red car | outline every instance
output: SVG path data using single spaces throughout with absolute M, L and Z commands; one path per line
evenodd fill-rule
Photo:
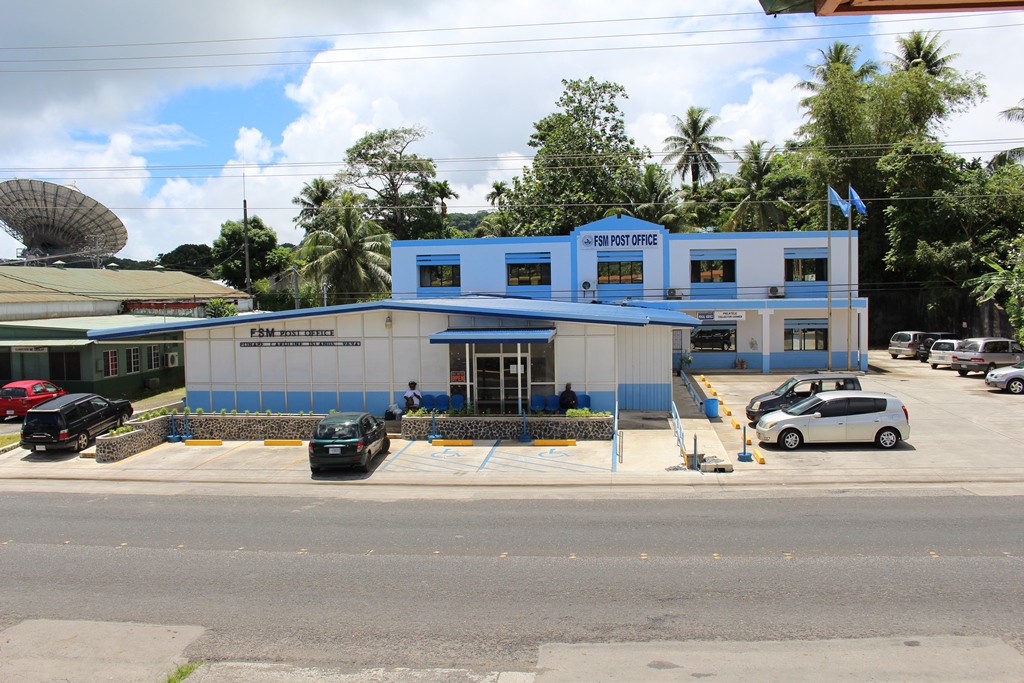
M 64 390 L 47 381 L 39 380 L 19 380 L 4 385 L 0 391 L 0 419 L 17 416 L 24 417 L 29 410 L 44 402 L 66 394 Z

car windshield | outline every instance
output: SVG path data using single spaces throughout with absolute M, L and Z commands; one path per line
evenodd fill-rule
M 816 396 L 812 396 L 798 402 L 787 408 L 783 412 L 792 415 L 803 415 L 813 411 L 824 401 Z
M 976 342 L 962 342 L 957 348 L 958 351 L 976 352 L 979 350 L 979 344 Z
M 0 398 L 21 398 L 27 396 L 27 391 L 25 388 L 15 387 L 9 387 L 0 390 Z
M 1016 369 L 1024 369 L 1024 360 L 1013 365 L 1012 367 Z
M 935 343 L 932 347 L 932 349 L 938 351 L 946 350 L 950 350 L 954 347 L 952 342 L 942 342 L 940 341 Z
M 772 393 L 777 396 L 783 396 L 799 381 L 795 378 L 791 378 L 775 390 Z
M 55 412 L 29 412 L 27 415 L 24 422 L 23 428 L 26 429 L 41 427 L 50 427 L 60 425 L 59 414 Z
M 895 333 L 891 339 L 892 342 L 905 342 L 910 340 L 910 335 L 906 333 Z
M 316 438 L 325 439 L 348 439 L 359 438 L 358 430 L 356 425 L 351 423 L 345 424 L 336 424 L 318 425 L 316 434 Z

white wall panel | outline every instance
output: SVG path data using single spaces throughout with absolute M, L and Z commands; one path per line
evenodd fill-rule
M 362 314 L 347 314 L 336 316 L 336 326 L 338 338 L 342 340 L 354 340 L 362 337 L 363 323 Z
M 390 382 L 389 363 L 389 339 L 366 339 L 364 344 L 365 350 L 366 383 L 381 382 L 386 384 Z
M 419 316 L 416 312 L 394 311 L 391 316 L 393 322 L 392 331 L 393 336 L 398 337 L 418 337 L 419 333 Z
M 344 383 L 363 383 L 364 359 L 365 346 L 357 347 L 337 347 L 338 381 Z
M 363 333 L 365 338 L 378 337 L 383 337 L 385 338 L 389 336 L 389 331 L 385 323 L 386 319 L 389 315 L 389 311 L 371 311 L 363 314 Z
M 408 381 L 414 379 L 421 383 L 427 381 L 421 375 L 419 363 L 419 339 L 414 339 L 401 338 L 392 340 L 394 355 L 394 380 L 396 389 L 400 387 L 405 388 Z M 387 370 L 385 362 L 383 370 Z
M 419 325 L 420 333 L 424 338 L 431 334 L 448 329 L 448 316 L 440 314 L 423 313 L 419 315 L 420 320 Z
M 237 343 L 230 337 L 226 340 L 211 340 L 211 379 L 215 382 L 236 382 L 234 361 Z M 223 330 L 231 335 L 232 329 Z
M 185 353 L 184 358 L 187 379 L 187 383 L 206 383 L 211 380 L 210 369 L 210 348 L 208 339 L 195 339 L 190 335 L 184 342 Z
M 608 382 L 615 383 L 615 336 L 607 336 L 593 337 L 587 336 L 586 341 L 587 383 L 595 383 Z
M 338 347 L 312 347 L 311 354 L 314 381 L 319 382 L 336 382 L 338 379 Z
M 229 327 L 217 327 L 209 329 L 210 337 L 212 339 L 234 339 L 234 326 Z
M 556 382 L 559 387 L 563 386 L 566 382 L 572 382 L 583 385 L 586 377 L 585 357 L 586 346 L 584 337 L 559 336 L 555 344 L 556 356 L 555 362 Z
M 285 348 L 277 347 L 263 347 L 259 349 L 260 354 L 261 380 L 264 383 L 278 382 L 283 383 L 286 381 L 286 373 Z
M 234 360 L 236 375 L 236 381 L 258 383 L 260 380 L 260 351 L 257 349 L 236 348 L 236 356 Z
M 312 381 L 310 348 L 306 347 L 288 348 L 286 354 L 287 382 L 293 385 L 296 383 L 308 385 Z
M 426 337 L 421 340 L 419 345 L 421 373 L 420 378 L 423 383 L 435 383 L 443 386 L 447 392 L 449 376 L 448 372 L 449 364 L 449 346 L 442 344 L 430 344 Z

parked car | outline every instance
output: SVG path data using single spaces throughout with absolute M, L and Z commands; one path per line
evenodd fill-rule
M 130 401 L 119 399 L 107 399 L 91 393 L 74 393 L 61 396 L 31 409 L 26 413 L 21 432 L 21 447 L 31 450 L 41 451 L 71 448 L 80 451 L 85 449 L 93 438 L 123 424 L 134 413 Z
M 764 414 L 785 408 L 819 392 L 841 390 L 861 390 L 858 376 L 852 374 L 832 373 L 818 373 L 814 374 L 798 375 L 790 378 L 773 391 L 758 395 L 751 399 L 746 408 L 746 414 L 749 421 L 755 424 Z
M 973 371 L 987 374 L 997 367 L 1014 364 L 1024 359 L 1024 350 L 1018 342 L 1005 338 L 972 338 L 963 341 L 952 354 L 951 366 L 962 377 Z
M 988 372 L 985 379 L 986 385 L 1005 390 L 1017 395 L 1024 394 L 1024 360 L 1012 366 L 996 369 Z
M 796 449 L 804 443 L 846 442 L 874 442 L 879 448 L 890 449 L 910 436 L 909 416 L 906 407 L 899 399 L 886 393 L 861 391 L 835 391 L 812 396 L 783 410 L 769 413 L 762 417 L 756 426 L 759 441 L 777 444 L 788 450 Z
M 16 417 L 17 416 L 24 417 L 28 410 L 49 400 L 66 394 L 64 390 L 47 381 L 41 380 L 18 380 L 4 385 L 0 391 L 0 418 Z
M 923 341 L 927 333 L 923 331 L 897 331 L 891 338 L 889 343 L 888 352 L 893 359 L 903 356 L 915 357 L 917 353 L 917 350 Z
M 308 447 L 310 470 L 315 475 L 327 467 L 344 466 L 354 466 L 365 472 L 369 471 L 373 460 L 377 455 L 388 452 L 390 443 L 384 422 L 367 413 L 333 413 L 324 418 L 315 429 Z
M 958 334 L 943 332 L 928 332 L 923 336 L 922 341 L 918 344 L 915 356 L 917 357 L 920 362 L 928 362 L 930 349 L 936 341 L 950 339 L 956 339 L 960 336 Z
M 952 356 L 954 351 L 962 341 L 957 339 L 942 339 L 936 341 L 931 345 L 928 356 L 928 361 L 932 369 L 936 369 L 940 365 L 950 365 L 952 361 Z

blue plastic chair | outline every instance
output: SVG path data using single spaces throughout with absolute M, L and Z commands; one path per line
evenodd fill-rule
M 533 395 L 531 399 L 530 408 L 531 412 L 545 411 L 545 397 L 542 395 Z
M 449 404 L 449 396 L 446 394 L 442 394 L 435 397 L 434 409 L 438 411 L 444 411 L 448 410 Z
M 422 395 L 420 407 L 427 410 L 433 410 L 435 407 L 435 399 L 434 395 L 425 394 Z
M 456 394 L 451 396 L 450 407 L 455 410 L 460 410 L 464 408 L 465 404 L 465 397 L 460 394 Z
M 581 393 L 577 395 L 577 409 L 590 409 L 591 405 L 591 399 L 589 395 Z
M 545 411 L 554 413 L 555 412 L 559 412 L 560 408 L 559 395 L 555 394 L 547 396 L 545 403 Z

